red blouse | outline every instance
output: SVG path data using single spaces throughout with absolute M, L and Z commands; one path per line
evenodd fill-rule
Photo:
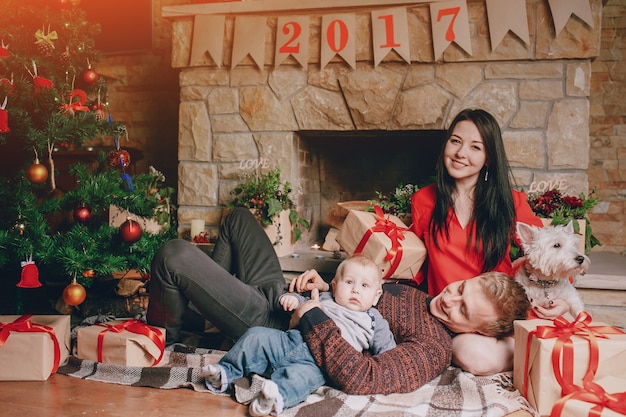
M 433 296 L 440 293 L 449 283 L 474 277 L 480 274 L 484 262 L 482 253 L 476 250 L 467 251 L 467 241 L 472 228 L 470 224 L 463 228 L 452 209 L 450 214 L 449 239 L 442 234 L 438 238 L 439 247 L 435 246 L 428 232 L 428 228 L 435 204 L 435 185 L 431 184 L 417 191 L 412 197 L 412 229 L 424 243 L 427 250 L 427 258 L 415 279 L 420 284 L 427 275 L 428 293 Z M 537 226 L 542 227 L 542 222 L 532 211 L 527 202 L 527 198 L 525 193 L 513 190 L 513 198 L 517 221 Z M 512 264 L 508 255 L 492 270 L 506 273 L 512 275 Z

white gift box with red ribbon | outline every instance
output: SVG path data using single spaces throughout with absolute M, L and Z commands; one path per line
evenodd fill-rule
M 1 315 L 0 320 L 0 381 L 46 381 L 51 374 L 56 372 L 58 367 L 66 362 L 69 356 L 70 348 L 70 315 Z
M 414 279 L 426 257 L 426 249 L 423 243 L 398 217 L 388 214 L 384 214 L 380 208 L 376 206 L 374 213 L 355 210 L 350 210 L 337 236 L 337 241 L 346 252 L 350 255 L 361 253 L 371 259 L 380 267 L 385 279 Z

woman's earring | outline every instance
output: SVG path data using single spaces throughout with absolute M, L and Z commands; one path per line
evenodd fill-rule
M 489 174 L 488 168 L 485 172 L 485 174 L 484 181 L 487 182 L 488 180 L 488 172 Z

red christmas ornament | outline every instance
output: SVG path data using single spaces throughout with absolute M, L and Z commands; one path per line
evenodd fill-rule
M 127 150 L 120 149 L 110 151 L 107 155 L 108 166 L 115 168 L 120 167 L 125 168 L 129 166 L 130 162 L 130 155 Z
M 90 67 L 86 68 L 81 74 L 81 78 L 85 83 L 89 85 L 93 85 L 98 81 L 99 77 L 98 73 Z
M 26 171 L 26 176 L 28 180 L 32 183 L 40 184 L 46 181 L 48 177 L 48 171 L 45 165 L 41 164 L 37 157 L 32 165 L 28 167 Z
M 91 219 L 92 215 L 90 209 L 83 205 L 74 210 L 73 213 L 73 217 L 76 222 L 83 224 L 85 224 Z
M 31 257 L 27 260 L 21 262 L 22 269 L 20 282 L 16 284 L 17 287 L 22 288 L 38 288 L 42 286 L 41 282 L 39 280 L 39 271 Z
M 4 58 L 9 56 L 8 45 L 5 45 L 4 40 L 1 41 L 0 52 L 0 58 Z
M 142 234 L 142 230 L 138 222 L 132 220 L 132 219 L 128 218 L 125 222 L 121 224 L 119 231 L 120 231 L 120 235 L 123 241 L 129 243 L 135 243 L 141 238 Z
M 2 104 L 0 104 L 0 133 L 6 133 L 10 132 L 10 129 L 8 125 L 8 113 L 6 109 L 6 106 L 8 99 L 6 96 Z
M 86 291 L 84 287 L 80 284 L 74 281 L 66 287 L 63 292 L 62 297 L 66 304 L 72 306 L 76 306 L 80 304 L 85 300 L 86 296 Z

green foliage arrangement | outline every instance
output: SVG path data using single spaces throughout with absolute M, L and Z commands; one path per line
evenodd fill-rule
M 268 226 L 272 224 L 274 216 L 284 210 L 289 210 L 289 217 L 292 227 L 293 237 L 294 243 L 302 238 L 302 228 L 307 229 L 310 227 L 309 222 L 299 216 L 297 209 L 292 197 L 294 191 L 290 181 L 281 181 L 281 169 L 278 167 L 273 170 L 263 174 L 252 173 L 243 175 L 240 183 L 232 190 L 233 200 L 227 204 L 227 208 L 244 207 L 254 210 L 255 215 L 260 223 L 264 226 Z
M 371 210 L 376 205 L 380 206 L 383 212 L 395 215 L 398 214 L 411 214 L 411 196 L 420 188 L 416 185 L 408 184 L 404 185 L 401 183 L 396 187 L 392 193 L 386 194 L 377 190 L 376 192 L 378 199 L 376 200 L 369 200 Z

